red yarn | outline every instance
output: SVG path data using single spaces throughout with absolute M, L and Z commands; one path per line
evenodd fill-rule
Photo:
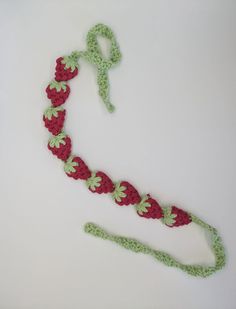
M 65 64 L 62 63 L 63 57 L 61 57 L 56 60 L 57 66 L 56 64 L 56 68 L 55 77 L 56 81 L 67 81 L 75 77 L 78 73 L 78 68 L 75 68 L 73 72 L 72 73 L 71 68 L 65 68 Z
M 77 166 L 73 166 L 75 170 L 75 172 L 66 173 L 68 176 L 73 178 L 77 180 L 78 179 L 86 180 L 91 176 L 91 172 L 88 167 L 85 163 L 81 158 L 76 156 L 76 157 L 73 158 L 72 162 L 75 162 L 79 164 Z
M 171 213 L 176 215 L 175 219 L 174 217 L 175 223 L 170 227 L 176 227 L 189 224 L 192 221 L 191 218 L 188 213 L 181 209 L 176 207 L 177 206 L 172 206 L 172 208 Z
M 50 89 L 50 85 L 48 85 L 46 89 L 47 96 L 50 100 L 51 98 L 52 105 L 56 107 L 61 105 L 64 104 L 70 93 L 70 88 L 67 84 L 66 87 L 66 91 L 65 91 L 62 89 L 59 91 L 56 90 L 56 88 Z
M 64 161 L 66 161 L 69 157 L 71 153 L 71 147 L 72 149 L 71 140 L 69 136 L 67 136 L 64 138 L 65 144 L 60 144 L 59 148 L 55 147 L 51 147 L 49 143 L 48 144 L 48 149 L 55 155 L 60 159 Z
M 70 177 L 77 179 L 87 180 L 87 184 L 90 191 L 100 194 L 105 193 L 112 193 L 116 204 L 121 206 L 126 205 L 138 205 L 141 201 L 141 197 L 133 185 L 126 181 L 121 181 L 116 189 L 112 181 L 104 172 L 98 171 L 95 174 L 95 178 L 99 177 L 102 179 L 94 179 L 94 184 L 92 178 L 94 175 L 83 160 L 79 157 L 70 157 L 72 145 L 70 137 L 66 135 L 63 139 L 65 143 L 64 145 L 59 139 L 58 149 L 52 141 L 51 146 L 49 141 L 48 145 L 48 149 L 57 157 L 67 163 L 65 167 L 66 174 Z M 70 87 L 64 83 L 59 86 L 51 83 L 51 90 L 49 84 L 46 89 L 47 96 L 51 101 L 53 106 L 56 107 L 64 104 L 70 93 Z M 61 133 L 64 125 L 66 111 L 63 109 L 59 109 L 55 117 L 55 113 L 49 116 L 45 113 L 43 120 L 46 128 L 55 136 Z M 56 67 L 55 78 L 56 82 L 63 82 L 70 80 L 78 74 L 78 69 L 72 62 L 73 72 L 71 67 L 66 68 L 66 64 L 62 63 L 63 60 L 67 61 L 67 58 L 60 57 L 56 61 Z M 143 202 L 148 203 L 148 207 L 144 206 L 146 211 L 137 211 L 138 215 L 145 218 L 149 218 L 158 219 L 163 218 L 164 214 L 162 209 L 157 201 L 147 194 L 147 199 Z M 173 218 L 173 224 L 167 226 L 175 227 L 188 224 L 192 221 L 190 215 L 183 210 L 173 206 L 171 209 L 171 214 L 177 215 Z M 77 165 L 71 164 L 72 163 L 77 163 Z M 140 204 L 141 209 L 144 207 Z M 69 67 L 70 62 L 67 62 Z
M 137 212 L 139 216 L 147 218 L 159 219 L 163 217 L 162 209 L 158 202 L 149 195 L 151 194 L 147 194 L 148 198 L 149 199 L 145 200 L 145 203 L 149 203 L 150 205 L 150 206 L 146 208 L 147 212 L 142 212 L 142 214 L 141 214 L 138 212 Z
M 130 183 L 126 181 L 122 181 L 120 184 L 120 186 L 123 186 L 127 188 L 123 191 L 126 195 L 126 197 L 122 197 L 120 202 L 115 199 L 115 202 L 119 205 L 121 206 L 126 205 L 126 206 L 131 205 L 138 204 L 141 200 L 141 198 L 138 192 Z
M 43 119 L 44 123 L 46 128 L 54 135 L 58 135 L 61 132 L 64 125 L 65 116 L 66 112 L 64 109 L 63 111 L 59 111 L 57 112 L 58 116 L 56 118 L 53 114 L 50 121 L 44 114 Z
M 95 190 L 91 190 L 93 189 L 90 187 L 89 188 L 90 191 L 94 193 L 95 192 L 99 194 L 106 193 L 110 193 L 114 191 L 114 185 L 112 181 L 104 172 L 99 171 L 97 172 L 96 173 L 96 177 L 100 177 L 101 178 L 100 185 L 99 187 L 95 187 Z

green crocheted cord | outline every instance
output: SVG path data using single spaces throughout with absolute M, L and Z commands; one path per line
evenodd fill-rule
M 215 256 L 215 265 L 213 266 L 189 265 L 183 264 L 167 253 L 154 249 L 134 239 L 115 235 L 109 233 L 93 223 L 88 223 L 84 226 L 86 232 L 95 236 L 112 241 L 134 252 L 147 254 L 152 256 L 157 260 L 168 266 L 178 268 L 187 273 L 193 276 L 207 277 L 223 267 L 225 263 L 226 258 L 223 244 L 217 230 L 190 213 L 192 221 L 197 224 L 209 232 L 212 237 L 212 250 Z M 87 34 L 87 51 L 74 51 L 69 57 L 73 64 L 77 62 L 81 56 L 92 64 L 96 66 L 97 70 L 97 81 L 99 89 L 99 94 L 109 112 L 114 112 L 114 107 L 110 101 L 109 90 L 108 70 L 121 61 L 121 53 L 114 35 L 111 29 L 105 25 L 101 24 L 97 24 Z M 107 38 L 111 43 L 110 56 L 107 58 L 103 57 L 102 53 L 97 40 L 97 36 L 101 36 Z M 55 138 L 50 141 L 50 146 L 58 146 L 59 144 L 64 142 L 63 137 Z M 113 197 L 119 201 L 120 197 L 124 195 L 123 188 L 121 187 L 114 192 Z M 92 186 L 93 190 L 97 186 L 98 179 L 92 177 L 87 184 Z M 167 225 L 172 223 L 174 217 L 170 215 L 164 221 Z M 141 213 L 147 211 L 145 207 L 149 206 L 144 204 L 138 211 Z M 68 162 L 66 169 L 73 169 Z
M 110 101 L 109 91 L 110 85 L 109 87 L 108 70 L 115 65 L 120 62 L 121 58 L 121 53 L 113 32 L 108 26 L 101 24 L 97 24 L 88 32 L 87 37 L 87 51 L 74 51 L 70 56 L 77 60 L 81 57 L 85 58 L 88 61 L 97 67 L 97 81 L 99 88 L 99 94 L 109 112 L 113 112 L 115 108 Z M 99 35 L 106 38 L 110 40 L 111 43 L 110 56 L 108 59 L 103 56 L 97 40 L 97 36 Z
M 150 255 L 167 266 L 172 267 L 178 268 L 192 276 L 201 277 L 207 277 L 214 273 L 218 270 L 224 267 L 226 258 L 223 244 L 221 239 L 216 229 L 204 222 L 194 215 L 190 214 L 193 222 L 207 230 L 211 234 L 212 242 L 212 250 L 215 256 L 215 265 L 213 266 L 191 265 L 183 264 L 167 253 L 157 250 L 153 249 L 137 240 L 108 233 L 105 230 L 93 223 L 86 223 L 84 227 L 85 232 L 86 232 L 100 238 L 109 240 L 118 244 L 123 247 L 136 253 L 142 253 Z

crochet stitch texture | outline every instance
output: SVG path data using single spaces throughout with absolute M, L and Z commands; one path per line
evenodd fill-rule
M 106 107 L 109 112 L 113 112 L 115 108 L 110 101 L 109 90 L 108 70 L 120 62 L 121 56 L 120 50 L 112 30 L 108 27 L 102 24 L 97 24 L 87 33 L 87 50 L 83 51 L 74 51 L 68 56 L 59 57 L 56 61 L 55 79 L 49 83 L 46 89 L 47 96 L 51 103 L 44 113 L 43 118 L 45 126 L 52 135 L 48 143 L 48 149 L 64 163 L 64 170 L 66 174 L 76 180 L 80 179 L 85 181 L 86 185 L 91 192 L 99 194 L 109 194 L 117 205 L 122 206 L 134 205 L 137 214 L 141 217 L 149 219 L 158 219 L 169 228 L 178 227 L 189 224 L 192 222 L 198 225 L 207 231 L 211 236 L 211 247 L 215 257 L 215 266 L 191 265 L 183 264 L 167 253 L 154 249 L 134 239 L 110 234 L 100 227 L 93 223 L 87 223 L 84 228 L 86 232 L 97 237 L 115 242 L 121 246 L 134 252 L 147 254 L 152 256 L 157 260 L 168 266 L 178 268 L 187 273 L 194 276 L 206 277 L 220 269 L 225 265 L 225 250 L 221 239 L 216 229 L 203 221 L 194 215 L 175 206 L 163 207 L 149 194 L 145 194 L 141 195 L 132 184 L 124 180 L 115 182 L 103 171 L 92 171 L 81 157 L 72 154 L 72 145 L 71 138 L 63 130 L 66 113 L 65 109 L 61 106 L 66 102 L 70 94 L 70 88 L 67 82 L 79 73 L 79 66 L 78 62 L 80 58 L 84 58 L 97 68 L 97 81 L 99 89 L 99 94 Z M 99 35 L 109 39 L 111 43 L 110 57 L 106 60 L 102 54 L 97 39 Z

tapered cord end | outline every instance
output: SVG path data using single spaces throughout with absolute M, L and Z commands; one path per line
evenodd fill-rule
M 93 223 L 89 222 L 84 225 L 84 230 L 85 232 L 94 236 L 99 237 L 104 239 L 108 239 L 109 238 L 109 234 L 107 232 L 97 225 Z

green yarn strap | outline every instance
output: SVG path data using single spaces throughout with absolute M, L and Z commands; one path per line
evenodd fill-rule
M 115 108 L 110 101 L 109 91 L 109 87 L 108 70 L 115 65 L 120 62 L 121 58 L 121 53 L 117 42 L 114 34 L 111 29 L 107 26 L 102 24 L 98 24 L 91 28 L 87 35 L 87 51 L 76 51 L 72 53 L 76 58 L 83 57 L 89 62 L 97 67 L 97 81 L 99 88 L 99 94 L 103 101 L 109 112 L 113 112 Z M 103 56 L 97 40 L 98 35 L 107 38 L 111 43 L 110 55 L 107 59 Z
M 204 277 L 209 276 L 224 266 L 226 257 L 224 247 L 221 239 L 216 229 L 203 221 L 194 215 L 189 213 L 193 222 L 207 231 L 211 237 L 211 248 L 215 257 L 215 262 L 214 266 L 196 265 L 190 265 L 182 263 L 167 253 L 159 250 L 156 250 L 145 244 L 135 239 L 125 237 L 109 233 L 102 228 L 93 223 L 87 223 L 84 228 L 86 232 L 97 237 L 109 240 L 116 243 L 125 248 L 134 252 L 147 254 L 153 256 L 156 260 L 161 262 L 167 266 L 177 268 L 193 276 Z M 81 56 L 96 67 L 97 71 L 97 82 L 99 89 L 99 94 L 109 112 L 113 112 L 115 109 L 110 100 L 108 70 L 121 61 L 121 53 L 114 34 L 112 30 L 108 26 L 101 24 L 97 24 L 89 30 L 86 41 L 87 43 L 87 50 L 83 51 L 74 51 L 70 56 L 77 62 Z M 106 38 L 111 42 L 110 56 L 106 59 L 103 55 L 97 39 L 99 35 Z
M 84 230 L 88 233 L 100 238 L 109 240 L 116 243 L 125 248 L 134 252 L 147 254 L 153 256 L 156 260 L 161 262 L 167 266 L 172 267 L 178 268 L 192 276 L 205 277 L 209 276 L 214 273 L 225 265 L 225 252 L 223 244 L 221 239 L 216 229 L 203 221 L 194 215 L 190 214 L 192 221 L 196 224 L 200 226 L 209 232 L 211 236 L 211 248 L 214 254 L 215 258 L 215 266 L 190 265 L 181 263 L 169 254 L 162 251 L 156 250 L 147 245 L 142 243 L 135 239 L 129 238 L 108 233 L 105 230 L 93 223 L 89 223 L 85 224 Z

